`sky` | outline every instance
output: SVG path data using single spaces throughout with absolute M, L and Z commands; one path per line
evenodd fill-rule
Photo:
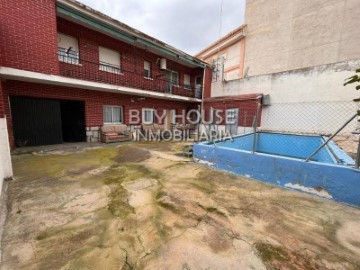
M 109 16 L 143 32 L 168 44 L 189 54 L 194 55 L 220 38 L 219 31 L 222 37 L 237 27 L 244 23 L 245 0 L 79 0 L 83 3 Z M 222 14 L 221 33 L 220 30 L 220 23 L 221 3 L 222 1 Z

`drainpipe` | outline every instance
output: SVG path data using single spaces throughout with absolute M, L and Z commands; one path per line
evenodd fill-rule
M 357 153 L 356 159 L 355 168 L 359 169 L 360 165 L 360 132 L 354 134 L 358 134 L 359 135 L 359 139 Z
M 205 83 L 206 69 L 207 65 L 204 65 L 203 79 L 202 88 L 201 104 L 200 113 L 200 123 L 204 122 L 202 120 L 204 109 L 204 95 Z M 199 132 L 201 127 L 199 123 L 199 125 Z

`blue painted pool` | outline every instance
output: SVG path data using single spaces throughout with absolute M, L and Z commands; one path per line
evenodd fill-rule
M 205 164 L 214 168 L 228 171 L 233 173 L 290 189 L 299 190 L 360 207 L 360 170 L 354 168 L 354 160 L 345 152 L 332 141 L 308 162 L 304 160 L 328 138 L 325 136 L 317 136 L 288 134 L 265 132 L 261 132 L 256 135 L 256 152 L 253 154 L 254 138 L 254 134 L 250 134 L 238 136 L 232 140 L 209 142 L 204 142 L 193 145 L 193 154 L 195 161 Z
M 328 138 L 324 136 L 303 135 L 261 132 L 257 134 L 255 151 L 259 153 L 264 153 L 294 158 L 305 159 L 309 156 Z M 354 160 L 339 148 L 334 142 L 330 142 L 327 146 L 321 149 L 311 160 L 321 162 L 336 164 L 343 164 L 354 165 Z M 253 151 L 254 134 L 248 134 L 236 137 L 233 140 L 229 139 L 215 144 L 219 147 L 231 148 L 248 151 Z M 207 144 L 213 144 L 212 142 Z

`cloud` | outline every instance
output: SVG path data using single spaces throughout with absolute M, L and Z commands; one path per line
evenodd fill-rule
M 188 0 L 173 0 L 169 1 L 161 0 L 123 0 L 119 1 L 111 0 L 80 0 L 81 2 L 126 24 L 190 54 L 195 54 L 215 41 L 219 38 L 221 0 L 208 0 L 204 1 Z M 222 36 L 244 23 L 245 0 L 223 0 L 221 36 Z

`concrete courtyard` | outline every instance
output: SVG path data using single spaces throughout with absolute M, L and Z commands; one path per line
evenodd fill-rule
M 360 269 L 360 209 L 350 207 L 302 193 L 294 192 L 207 168 L 194 163 L 191 158 L 181 156 L 184 143 L 154 142 L 100 146 L 60 149 L 13 154 L 15 179 L 7 184 L 7 216 L 1 246 L 1 269 L 168 269 L 334 269 Z

